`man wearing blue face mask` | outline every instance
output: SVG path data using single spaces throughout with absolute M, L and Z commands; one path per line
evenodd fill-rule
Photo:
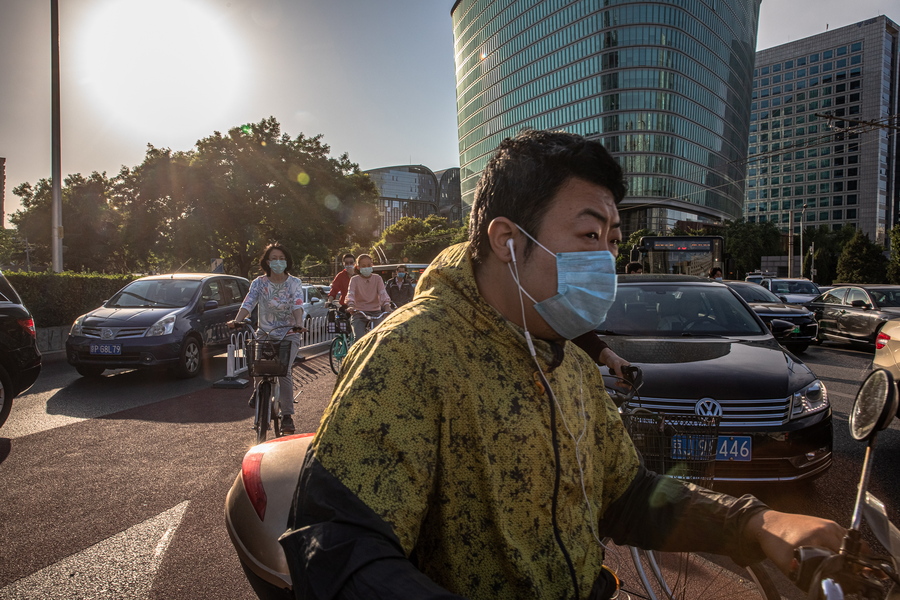
M 708 551 L 731 555 L 746 564 L 768 556 L 786 571 L 794 547 L 803 544 L 838 548 L 843 530 L 830 521 L 772 511 L 753 497 L 733 498 L 649 472 L 641 464 L 592 359 L 569 340 L 590 334 L 604 319 L 616 292 L 614 260 L 621 237 L 617 204 L 626 195 L 622 169 L 598 142 L 562 132 L 526 131 L 504 142 L 489 162 L 476 189 L 467 242 L 441 252 L 419 280 L 413 301 L 394 312 L 378 329 L 355 344 L 345 360 L 329 406 L 305 460 L 283 544 L 297 597 L 323 599 L 507 599 L 538 598 L 606 600 L 616 594 L 616 581 L 605 567 L 601 538 L 652 549 Z

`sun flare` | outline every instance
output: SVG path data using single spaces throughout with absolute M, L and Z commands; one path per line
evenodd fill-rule
M 73 50 L 78 83 L 90 95 L 92 103 L 111 125 L 125 128 L 136 134 L 148 136 L 192 130 L 214 123 L 236 100 L 243 78 L 242 55 L 235 34 L 209 6 L 194 0 L 107 0 L 98 4 L 79 29 Z

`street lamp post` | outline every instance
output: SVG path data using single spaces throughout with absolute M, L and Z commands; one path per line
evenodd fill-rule
M 805 214 L 808 204 L 804 203 L 802 206 L 801 218 L 800 233 L 800 277 L 803 278 L 804 274 L 804 256 L 803 237 L 803 233 L 805 225 Z
M 62 239 L 63 235 L 61 197 L 60 120 L 59 43 L 59 17 L 58 0 L 51 0 L 51 105 L 52 119 L 51 144 L 51 179 L 52 183 L 51 196 L 51 236 L 52 270 L 57 273 L 61 272 L 63 268 L 62 251 Z

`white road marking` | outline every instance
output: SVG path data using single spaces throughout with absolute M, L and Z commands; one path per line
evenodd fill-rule
M 165 552 L 185 514 L 189 501 L 185 501 L 162 513 L 102 541 L 41 570 L 0 589 L 0 600 L 22 600 L 38 598 L 49 600 L 91 599 L 96 600 L 118 600 L 125 598 L 140 600 L 149 597 L 155 574 L 159 567 Z

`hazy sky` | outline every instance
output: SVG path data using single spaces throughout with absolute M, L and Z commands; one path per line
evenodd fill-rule
M 212 133 L 275 115 L 289 136 L 323 134 L 334 155 L 345 152 L 364 169 L 412 162 L 437 170 L 459 165 L 456 131 L 454 57 L 450 12 L 454 0 L 60 0 L 62 174 L 102 171 L 112 176 L 124 165 L 131 167 L 142 163 L 147 143 L 183 151 Z M 0 0 L 0 156 L 7 158 L 5 197 L 7 215 L 19 207 L 11 189 L 23 182 L 50 176 L 50 0 Z M 763 0 L 761 12 L 758 49 L 767 48 L 883 14 L 900 23 L 900 3 L 896 0 Z

